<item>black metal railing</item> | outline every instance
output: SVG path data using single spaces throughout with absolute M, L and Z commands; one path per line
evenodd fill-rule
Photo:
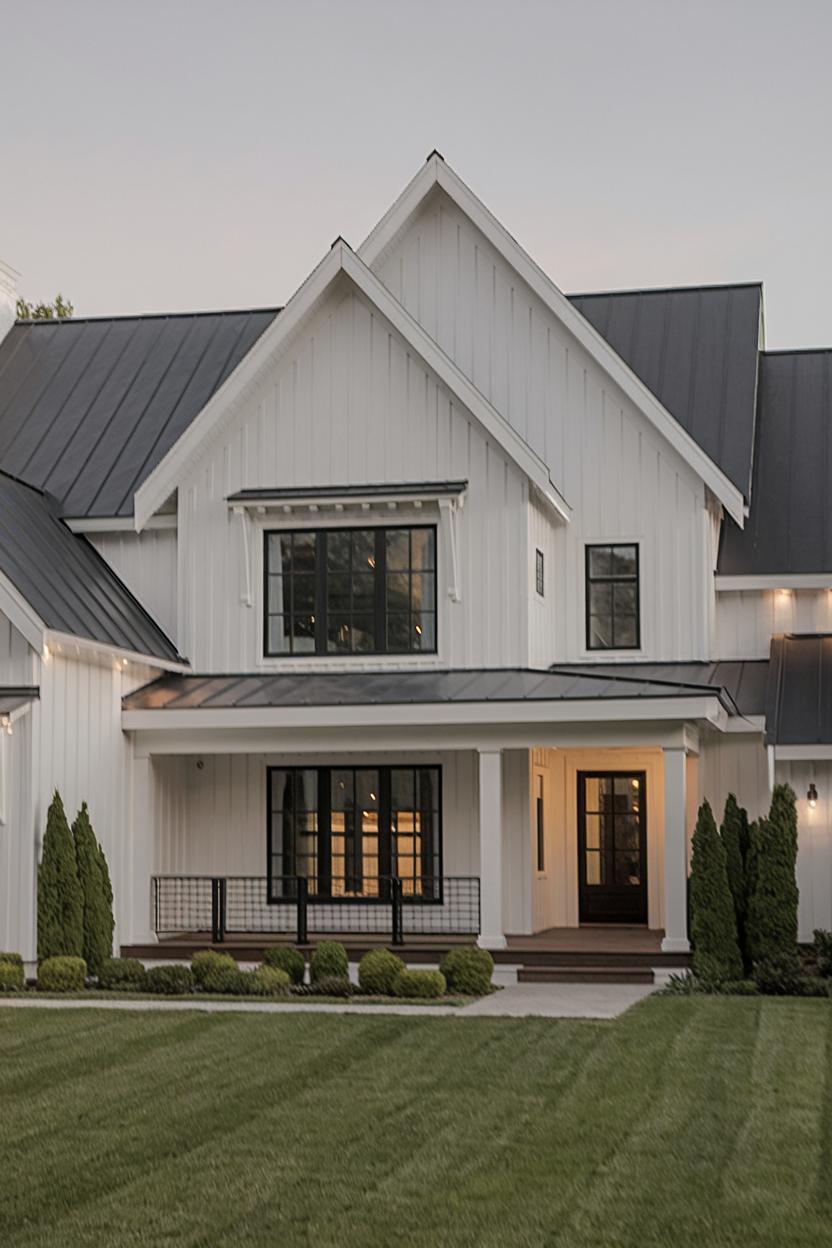
M 271 881 L 271 901 L 267 877 L 158 875 L 153 877 L 151 897 L 153 927 L 157 935 L 179 933 L 210 934 L 214 943 L 221 943 L 228 934 L 271 934 L 292 937 L 300 944 L 306 944 L 310 934 L 385 935 L 395 944 L 403 944 L 406 937 L 437 935 L 478 935 L 480 931 L 480 878 L 461 876 L 423 878 L 416 882 L 388 876 L 365 882 L 363 896 L 343 895 L 336 880 L 331 894 L 323 898 L 310 889 L 310 881 L 302 877 L 284 877 Z

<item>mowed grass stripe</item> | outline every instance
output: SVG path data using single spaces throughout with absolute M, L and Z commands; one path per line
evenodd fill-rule
M 819 1214 L 815 1199 L 819 1186 L 828 1191 L 830 1172 L 823 1167 L 826 1125 L 823 1112 L 828 1112 L 829 1051 L 832 1017 L 829 1001 L 796 1002 L 774 998 L 761 1002 L 758 1038 L 752 1066 L 747 1118 L 725 1173 L 725 1196 L 733 1207 L 732 1216 L 749 1226 L 762 1222 L 771 1228 L 770 1233 L 786 1241 L 798 1228 L 811 1229 Z

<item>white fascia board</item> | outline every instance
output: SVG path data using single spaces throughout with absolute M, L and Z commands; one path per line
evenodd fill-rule
M 81 517 L 79 518 L 68 518 L 63 521 L 73 533 L 116 533 L 125 531 L 135 532 L 135 523 L 133 517 Z M 147 529 L 169 530 L 177 528 L 178 524 L 177 514 L 161 513 L 152 516 L 143 527 Z
M 139 665 L 153 667 L 159 670 L 179 674 L 192 674 L 191 665 L 144 654 L 106 643 L 73 635 L 61 631 L 46 629 L 44 635 L 44 640 L 53 652 L 62 657 L 74 657 L 85 654 L 111 657 L 117 660 Z
M 725 732 L 752 735 L 765 733 L 765 715 L 752 715 L 748 716 L 738 715 L 730 717 L 725 727 Z
M 461 402 L 534 484 L 564 521 L 569 521 L 570 508 L 551 481 L 546 465 L 496 410 L 344 242 L 339 239 L 286 306 L 138 490 L 135 497 L 135 529 L 140 532 L 173 491 L 188 468 L 256 384 L 262 371 L 270 366 L 279 351 L 312 312 L 342 271 L 418 354 L 446 388 Z
M 465 214 L 588 353 L 712 491 L 740 527 L 744 527 L 746 512 L 744 496 L 606 341 L 583 316 L 442 158 L 433 154 L 357 251 L 359 256 L 369 267 L 390 246 L 434 185 L 438 185 Z
M 802 744 L 800 745 L 775 745 L 773 748 L 775 761 L 827 761 L 832 760 L 832 744 Z
M 45 624 L 4 573 L 0 573 L 0 610 L 39 656 L 43 649 L 45 633 Z
M 716 575 L 715 580 L 715 592 L 758 591 L 785 589 L 832 589 L 832 572 L 820 573 L 755 575 Z
M 727 717 L 717 697 L 678 698 L 563 701 L 478 702 L 474 703 L 386 704 L 249 708 L 207 708 L 140 710 L 123 710 L 122 727 L 128 731 L 174 732 L 191 730 L 268 729 L 415 727 L 546 725 L 556 723 L 588 724 L 681 721 L 706 721 L 721 729 Z

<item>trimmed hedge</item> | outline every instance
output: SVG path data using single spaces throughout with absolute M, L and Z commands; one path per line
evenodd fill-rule
M 422 970 L 405 970 L 400 973 L 395 982 L 394 991 L 396 996 L 404 998 L 438 998 L 444 995 L 446 991 L 446 981 L 444 976 L 440 971 Z
M 754 863 L 753 891 L 750 897 L 748 913 L 748 941 L 755 977 L 770 982 L 793 982 L 800 971 L 797 944 L 798 920 L 798 890 L 795 877 L 796 857 L 796 806 L 794 793 L 788 785 L 778 784 L 774 789 L 769 818 L 760 820 L 756 830 L 753 853 Z M 774 987 L 769 991 L 784 991 Z
M 494 963 L 491 954 L 486 950 L 472 945 L 451 950 L 441 959 L 440 968 L 450 990 L 469 995 L 480 996 L 487 994 L 490 990 Z
M 233 957 L 229 954 L 207 950 L 195 953 L 192 958 L 191 968 L 196 986 L 202 991 L 212 993 L 232 993 L 245 992 L 245 987 L 240 987 L 245 981 L 240 978 L 242 973 Z
M 744 972 L 738 943 L 734 902 L 729 888 L 726 850 L 717 830 L 710 804 L 705 800 L 700 807 L 692 843 L 693 848 L 690 879 L 690 905 L 694 971 L 699 979 L 716 984 L 726 980 L 740 980 Z
M 313 984 L 324 978 L 331 978 L 348 977 L 348 957 L 346 949 L 340 942 L 325 940 L 317 943 L 310 960 L 310 979 Z
M 87 968 L 83 958 L 71 956 L 56 956 L 42 961 L 38 968 L 38 986 L 41 990 L 55 992 L 68 992 L 83 991 L 86 985 Z
M 749 821 L 746 810 L 739 805 L 734 794 L 730 793 L 727 798 L 720 833 L 725 850 L 728 881 L 734 905 L 738 941 L 745 969 L 750 969 L 751 963 L 748 955 L 746 934 L 748 901 L 747 861 L 750 839 Z
M 306 962 L 304 956 L 298 949 L 287 946 L 276 946 L 266 950 L 263 959 L 264 965 L 281 970 L 287 974 L 293 984 L 304 984 Z
M 190 968 L 180 964 L 171 963 L 152 967 L 147 972 L 147 989 L 150 993 L 165 995 L 180 995 L 193 993 L 194 987 L 194 979 Z
M 103 962 L 98 977 L 99 988 L 110 991 L 144 991 L 147 986 L 147 973 L 143 965 L 139 960 L 130 958 L 108 958 Z
M 284 996 L 288 995 L 291 981 L 290 976 L 286 971 L 274 966 L 264 964 L 254 970 L 251 974 L 250 987 L 253 995 L 268 997 Z
M 22 970 L 24 965 L 22 955 L 16 952 L 6 952 L 0 951 L 0 960 L 19 966 Z
M 359 985 L 363 992 L 373 994 L 393 995 L 395 983 L 399 975 L 407 967 L 400 957 L 385 949 L 378 949 L 367 952 L 360 960 L 358 971 Z
M 78 876 L 75 847 L 60 795 L 56 789 L 49 807 L 40 863 L 38 869 L 38 956 L 41 961 L 59 956 L 80 957 L 83 949 L 83 896 Z
M 0 954 L 0 991 L 21 990 L 25 987 L 23 964 L 13 961 Z
M 97 976 L 105 960 L 112 957 L 112 940 L 113 934 L 112 915 L 105 888 L 101 867 L 101 852 L 90 822 L 87 804 L 83 802 L 72 826 L 72 831 L 78 876 L 82 897 L 82 952 L 90 973 Z

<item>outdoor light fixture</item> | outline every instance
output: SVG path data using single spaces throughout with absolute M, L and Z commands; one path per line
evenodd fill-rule
M 809 786 L 807 793 L 807 798 L 809 806 L 812 810 L 816 807 L 818 796 L 817 789 L 813 781 Z

